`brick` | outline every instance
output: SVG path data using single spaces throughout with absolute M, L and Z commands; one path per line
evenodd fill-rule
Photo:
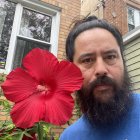
M 119 29 L 122 34 L 123 35 L 128 32 L 127 17 L 127 5 L 129 5 L 136 8 L 140 9 L 140 1 L 138 0 L 124 0 L 126 1 L 122 0 L 109 0 L 105 1 L 105 7 L 103 13 L 104 11 L 104 19 L 105 19 L 116 26 L 118 29 L 119 27 Z M 112 16 L 112 12 L 115 12 L 116 13 L 116 17 L 114 17 Z

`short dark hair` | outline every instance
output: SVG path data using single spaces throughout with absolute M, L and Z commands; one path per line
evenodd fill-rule
M 122 36 L 120 32 L 116 27 L 111 24 L 109 24 L 106 20 L 100 19 L 99 19 L 95 16 L 91 16 L 84 18 L 80 20 L 78 20 L 75 22 L 73 27 L 69 33 L 67 38 L 66 41 L 66 56 L 69 61 L 73 62 L 74 48 L 74 43 L 76 38 L 80 33 L 89 29 L 98 28 L 102 28 L 108 30 L 115 38 L 120 48 L 122 57 L 123 59 L 123 41 Z

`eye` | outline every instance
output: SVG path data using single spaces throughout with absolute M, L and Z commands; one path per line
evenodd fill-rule
M 117 58 L 117 54 L 107 54 L 109 55 L 105 56 L 105 58 L 104 58 L 107 64 L 112 65 L 116 63 Z
M 91 58 L 86 58 L 81 61 L 81 62 L 85 64 L 88 64 L 93 62 L 93 59 Z
M 109 55 L 108 54 L 107 59 L 112 60 L 110 59 L 115 59 L 116 57 L 116 55 Z

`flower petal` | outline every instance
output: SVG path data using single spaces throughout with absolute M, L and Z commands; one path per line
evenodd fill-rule
M 20 68 L 18 68 L 14 70 L 8 75 L 7 76 L 7 80 L 2 84 L 2 88 L 7 99 L 13 102 L 18 102 L 22 100 L 23 100 L 31 95 L 35 92 L 37 85 L 35 80 L 26 72 Z
M 81 88 L 83 81 L 82 74 L 80 70 L 77 66 L 70 62 L 66 61 L 61 61 L 59 65 L 59 69 L 56 72 L 56 80 L 58 87 L 56 87 L 60 90 L 65 90 L 70 91 L 72 92 Z
M 36 48 L 34 49 L 27 54 L 23 60 L 23 65 L 30 74 L 34 77 L 42 84 L 46 83 L 46 79 L 48 82 L 49 80 L 52 76 L 54 76 L 53 72 L 56 65 L 59 63 L 56 57 L 48 51 L 47 50 L 43 50 L 38 48 Z
M 60 92 L 59 94 L 57 93 L 53 93 L 54 95 L 52 99 L 48 100 L 45 102 L 46 106 L 46 110 L 45 119 L 44 121 L 51 123 L 55 125 L 60 125 L 64 124 L 70 119 L 72 115 L 72 111 L 74 106 L 74 101 L 71 95 L 65 92 Z
M 43 117 L 45 112 L 44 99 L 46 99 L 42 96 L 44 95 L 38 94 L 31 96 L 28 98 L 14 105 L 14 106 L 11 112 L 11 117 L 13 121 L 17 128 L 18 127 L 23 128 L 27 128 L 32 127 L 35 123 L 41 121 Z

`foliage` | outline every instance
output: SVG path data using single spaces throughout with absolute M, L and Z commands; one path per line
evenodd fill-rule
M 52 131 L 53 126 L 44 122 L 40 122 L 43 127 L 41 128 L 39 128 L 37 124 L 33 127 L 32 128 L 24 129 L 16 128 L 12 121 L 10 117 L 10 113 L 9 113 L 12 107 L 12 105 L 9 101 L 4 98 L 2 90 L 0 88 L 0 115 L 2 120 L 0 120 L 0 140 L 35 140 L 35 137 L 38 137 L 36 133 L 38 129 L 43 129 L 45 135 L 43 136 L 43 140 L 58 140 L 58 139 Z M 2 74 L 0 76 L 0 83 L 4 82 L 5 78 L 5 76 L 6 75 Z
M 75 105 L 76 115 L 79 119 L 80 118 L 82 114 L 79 104 L 76 102 Z

